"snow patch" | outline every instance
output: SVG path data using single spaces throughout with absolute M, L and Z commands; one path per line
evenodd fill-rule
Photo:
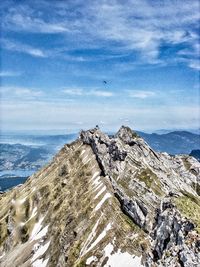
M 96 178 L 98 175 L 99 177 L 100 172 L 99 174 L 99 171 L 98 171 L 94 173 L 91 179 L 92 180 Z
M 5 255 L 5 251 L 1 256 L 0 254 L 0 259 L 4 257 Z
M 21 205 L 26 201 L 27 197 L 24 198 L 17 201 L 19 205 Z
M 86 265 L 90 265 L 93 261 L 97 261 L 98 260 L 96 256 L 93 256 L 89 257 L 86 261 Z
M 96 199 L 106 190 L 106 186 L 103 186 L 99 192 L 97 194 L 94 199 Z
M 94 190 L 98 190 L 96 189 L 98 188 L 103 184 L 101 180 L 100 181 L 101 177 L 100 176 L 96 176 L 96 178 L 94 179 L 90 179 L 93 180 L 92 183 Z
M 94 211 L 97 211 L 103 204 L 107 199 L 111 197 L 111 194 L 110 193 L 106 193 L 102 199 L 95 208 Z
M 37 213 L 37 207 L 35 207 L 32 211 L 31 215 L 29 219 L 30 221 Z
M 44 254 L 47 250 L 50 244 L 50 241 L 45 244 L 39 247 L 35 253 L 34 254 L 31 260 L 31 262 L 33 262 Z
M 83 163 L 87 162 L 88 158 L 87 160 L 88 157 L 88 154 L 82 159 Z
M 87 250 L 86 250 L 88 246 L 92 240 L 95 236 L 96 234 L 96 230 L 98 226 L 99 222 L 101 218 L 101 215 L 100 217 L 95 224 L 85 243 L 82 248 L 80 252 L 80 254 L 81 256 L 87 253 Z
M 48 226 L 44 226 L 46 227 L 44 228 L 39 232 L 38 232 L 34 238 L 33 239 L 33 240 L 37 240 L 40 239 L 46 235 L 48 231 Z
M 42 230 L 42 222 L 44 219 L 44 217 L 43 217 L 34 225 L 30 238 L 30 240 L 37 240 L 41 238 L 46 235 L 46 234 L 48 230 L 48 226 L 45 226 Z
M 96 186 L 94 186 L 94 191 L 96 191 L 104 184 L 101 182 Z
M 81 153 L 80 155 L 83 155 L 85 152 L 85 148 Z
M 32 191 L 30 192 L 32 193 L 36 191 L 36 187 L 33 187 Z
M 91 245 L 89 246 L 85 252 L 85 254 L 92 249 L 106 236 L 108 230 L 109 231 L 112 227 L 111 223 L 109 223 L 103 231 Z
M 143 266 L 141 263 L 141 257 L 133 256 L 128 253 L 128 252 L 123 253 L 118 249 L 117 253 L 111 254 L 113 250 L 113 246 L 112 244 L 108 244 L 105 248 L 104 250 L 105 252 L 105 257 L 108 257 L 108 260 L 105 266 L 106 267 L 122 267 L 120 266 L 127 267 L 141 267 Z
M 91 162 L 91 158 L 90 158 L 85 161 L 84 159 L 83 163 L 84 165 L 88 163 L 90 160 Z

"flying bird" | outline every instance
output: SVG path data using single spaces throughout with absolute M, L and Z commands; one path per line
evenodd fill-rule
M 107 84 L 107 81 L 105 80 L 102 82 L 105 84 Z

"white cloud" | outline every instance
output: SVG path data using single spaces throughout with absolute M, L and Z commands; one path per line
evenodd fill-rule
M 139 1 L 130 1 L 126 4 L 114 1 L 110 1 L 106 4 L 102 4 L 101 0 L 93 9 L 93 11 L 96 16 L 92 25 L 91 31 L 98 35 L 103 39 L 120 42 L 123 48 L 132 49 L 141 52 L 142 58 L 145 61 L 149 63 L 156 63 L 159 56 L 160 48 L 163 43 L 174 45 L 187 43 L 190 45 L 198 42 L 197 36 L 188 25 L 189 22 L 198 23 L 198 2 L 194 0 L 191 4 L 187 3 L 181 4 L 181 1 L 171 2 L 156 5 L 154 2 L 149 3 L 146 1 Z M 98 8 L 98 12 L 94 11 Z M 177 7 L 181 6 L 181 9 Z
M 61 23 L 57 23 L 45 22 L 43 19 L 28 15 L 24 13 L 19 14 L 17 10 L 12 9 L 11 13 L 7 15 L 7 19 L 4 23 L 5 26 L 10 26 L 11 24 L 14 28 L 12 29 L 19 29 L 23 31 L 27 31 L 37 33 L 60 33 L 67 32 L 69 31 L 66 24 Z M 24 11 L 26 12 L 26 8 Z
M 196 59 L 198 60 L 190 60 L 189 62 L 189 66 L 194 69 L 196 70 L 200 70 L 200 60 Z
M 64 93 L 68 95 L 75 96 L 82 96 L 83 94 L 83 90 L 78 88 L 66 88 L 68 89 L 64 89 L 63 92 Z
M 98 1 L 86 1 L 79 0 L 75 1 L 40 1 L 32 5 L 25 4 L 13 5 L 3 13 L 4 17 L 3 29 L 8 29 L 14 31 L 24 31 L 38 33 L 47 33 L 62 34 L 66 43 L 70 43 L 71 47 L 78 47 L 83 46 L 88 47 L 92 45 L 99 47 L 107 45 L 112 49 L 120 48 L 124 54 L 126 50 L 140 52 L 142 61 L 151 64 L 157 64 L 162 62 L 159 58 L 162 45 L 166 43 L 175 46 L 181 44 L 187 45 L 190 48 L 198 43 L 198 36 L 190 25 L 198 25 L 199 13 L 199 4 L 198 0 L 190 1 L 184 1 L 180 0 L 174 1 L 161 1 L 163 2 L 140 0 L 131 0 L 124 2 L 114 0 L 106 1 L 102 0 Z M 43 51 L 24 49 L 34 56 L 44 57 L 46 55 Z M 78 57 L 79 61 L 86 60 L 82 57 Z M 188 60 L 187 65 L 192 67 Z M 178 53 L 175 57 L 179 57 Z
M 150 97 L 154 97 L 156 94 L 155 92 L 151 91 L 144 91 L 140 90 L 142 91 L 136 90 L 127 90 L 127 92 L 129 96 L 130 97 L 134 98 L 145 99 Z
M 104 97 L 110 97 L 114 96 L 114 93 L 109 91 L 100 90 L 98 89 L 94 89 L 90 90 L 85 88 L 86 89 L 74 88 L 66 88 L 68 89 L 64 89 L 63 92 L 64 93 L 71 96 L 87 96 Z
M 11 71 L 0 71 L 0 77 L 11 77 L 20 76 L 22 73 L 21 72 Z
M 14 41 L 13 41 L 6 39 L 2 39 L 3 48 L 12 51 L 14 51 L 22 53 L 28 54 L 34 57 L 39 57 L 44 58 L 48 56 L 46 52 L 41 49 L 33 47 L 29 45 L 24 44 Z
M 88 92 L 88 95 L 100 97 L 112 97 L 114 94 L 112 92 L 97 90 L 92 90 Z
M 21 101 L 26 100 L 31 100 L 39 98 L 43 96 L 45 94 L 40 90 L 30 88 L 18 87 L 6 86 L 1 88 L 1 96 L 2 100 L 7 99 L 17 99 Z

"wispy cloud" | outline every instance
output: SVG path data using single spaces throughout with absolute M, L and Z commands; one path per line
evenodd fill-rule
M 87 90 L 89 89 L 72 88 L 66 88 L 68 89 L 64 89 L 63 92 L 64 93 L 71 96 L 87 96 L 104 97 L 110 97 L 114 96 L 114 93 L 109 91 L 106 91 L 97 89 Z
M 0 77 L 13 77 L 20 76 L 22 73 L 21 72 L 11 71 L 0 71 Z
M 13 4 L 4 11 L 3 28 L 12 31 L 22 32 L 22 31 L 47 34 L 51 33 L 62 35 L 64 40 L 74 48 L 95 46 L 100 47 L 108 46 L 112 51 L 117 49 L 123 54 L 129 51 L 134 51 L 140 54 L 140 61 L 151 64 L 159 64 L 165 61 L 170 64 L 170 58 L 162 58 L 162 46 L 169 45 L 176 48 L 180 45 L 187 47 L 191 50 L 199 43 L 197 31 L 198 30 L 199 8 L 199 0 L 185 1 L 180 0 L 174 1 L 162 1 L 132 0 L 124 2 L 112 0 L 108 1 L 101 0 L 99 1 L 84 1 L 80 0 L 74 1 L 48 1 L 44 0 L 33 4 Z M 40 50 L 36 49 L 31 50 L 30 47 L 24 47 L 24 52 L 28 52 L 34 56 L 45 57 L 45 53 Z M 179 49 L 176 49 L 172 57 L 180 58 Z M 191 64 L 189 59 L 184 61 L 189 67 L 193 68 L 194 64 Z M 85 59 L 79 57 L 80 61 Z
M 189 60 L 189 67 L 194 68 L 192 69 L 200 70 L 200 60 L 196 59 L 198 60 Z
M 39 48 L 32 47 L 32 46 L 17 42 L 18 41 L 13 41 L 6 39 L 1 39 L 3 48 L 12 51 L 14 51 L 27 54 L 33 56 L 33 57 L 37 57 L 44 58 L 48 56 L 46 52 Z
M 37 17 L 32 14 L 26 14 L 23 12 L 29 10 L 30 12 L 30 8 L 26 7 L 28 8 L 23 8 L 20 10 L 18 10 L 14 8 L 12 8 L 11 12 L 7 15 L 7 19 L 8 20 L 4 21 L 4 26 L 7 27 L 13 26 L 13 30 L 15 30 L 19 29 L 22 31 L 27 31 L 37 33 L 60 33 L 67 32 L 69 31 L 66 24 L 60 23 L 54 22 L 56 23 L 46 22 L 41 18 Z M 23 13 L 19 13 L 18 11 L 22 12 Z
M 18 123 L 23 127 L 51 127 L 56 128 L 61 126 L 72 125 L 76 122 L 87 127 L 103 122 L 111 127 L 125 123 L 133 124 L 136 128 L 156 126 L 155 128 L 174 125 L 199 125 L 199 102 L 197 82 L 197 73 L 193 71 L 199 69 L 199 36 L 198 32 L 199 0 L 186 1 L 180 0 L 157 1 L 143 0 L 100 0 L 96 1 L 90 0 L 85 1 L 81 0 L 55 1 L 42 0 L 38 1 L 25 1 L 7 0 L 1 1 L 2 11 L 2 60 L 3 70 L 0 77 L 14 77 L 16 73 L 9 71 L 9 67 L 17 62 L 19 71 L 24 68 L 23 76 L 18 78 L 16 86 L 3 87 L 1 91 L 1 98 L 4 123 L 18 127 Z M 13 84 L 14 79 L 7 78 L 8 84 Z M 104 79 L 108 81 L 107 85 L 101 84 Z M 166 68 L 170 63 L 174 68 Z M 37 88 L 30 88 L 32 83 Z M 15 63 L 12 56 L 15 52 L 15 58 Z M 174 90 L 173 95 L 169 90 Z M 187 65 L 191 70 L 186 69 Z M 27 65 L 31 62 L 32 66 Z
M 31 88 L 18 87 L 12 86 L 5 86 L 1 88 L 1 99 L 2 101 L 8 99 L 17 99 L 21 101 L 28 100 L 32 100 L 37 99 L 43 96 L 44 94 L 45 93 L 40 90 Z
M 128 92 L 129 97 L 141 99 L 145 99 L 151 97 L 153 97 L 157 94 L 153 91 L 144 91 L 140 90 L 142 91 L 136 90 L 127 90 L 127 94 Z
M 114 93 L 113 92 L 98 90 L 91 90 L 93 91 L 89 91 L 88 94 L 89 95 L 100 97 L 110 97 L 114 96 Z
M 83 94 L 83 89 L 76 88 L 72 88 L 68 89 L 69 88 L 65 89 L 64 88 L 63 93 L 64 93 L 68 95 L 75 96 L 82 96 Z

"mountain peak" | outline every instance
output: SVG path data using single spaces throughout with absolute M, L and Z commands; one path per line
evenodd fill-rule
M 25 184 L 1 195 L 0 200 L 1 207 L 0 214 L 0 265 L 5 267 L 16 266 L 40 266 L 44 267 L 65 266 L 124 266 L 125 261 L 127 267 L 136 266 L 154 267 L 195 266 L 200 262 L 200 256 L 198 250 L 200 241 L 198 233 L 200 226 L 199 190 L 200 186 L 200 165 L 194 158 L 187 156 L 171 156 L 166 153 L 157 153 L 141 138 L 128 127 L 122 126 L 115 136 L 109 136 L 100 131 L 99 127 L 86 131 L 81 131 L 79 138 L 74 142 L 63 147 L 51 163 L 29 178 Z
M 134 139 L 139 137 L 137 133 L 132 130 L 132 129 L 126 126 L 121 126 L 121 127 L 117 133 L 116 136 L 117 137 L 123 140 L 125 143 L 130 144 L 132 143 Z

